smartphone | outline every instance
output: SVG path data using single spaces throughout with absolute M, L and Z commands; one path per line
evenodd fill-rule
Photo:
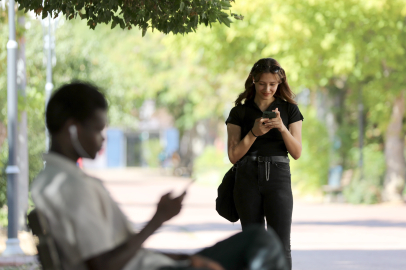
M 188 188 L 197 180 L 194 178 L 190 180 L 187 184 L 184 189 L 184 193 L 185 192 L 189 189 Z
M 197 180 L 195 179 L 191 179 L 184 187 L 180 189 L 181 188 L 175 188 L 172 193 L 172 196 L 170 197 L 174 197 L 173 198 L 181 196 L 184 192 L 188 192 L 187 191 L 192 184 Z
M 271 119 L 272 118 L 276 118 L 276 112 L 268 111 L 264 111 L 262 117 L 263 118 L 267 118 Z

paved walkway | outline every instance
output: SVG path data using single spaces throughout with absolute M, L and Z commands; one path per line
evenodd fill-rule
M 347 269 L 378 270 L 395 270 L 406 269 L 406 206 L 400 205 L 357 206 L 341 204 L 309 204 L 296 199 L 295 203 L 292 228 L 292 243 L 294 270 L 343 270 Z M 239 223 L 233 224 L 219 217 L 214 209 L 214 203 L 216 196 L 216 188 L 194 184 L 189 190 L 181 214 L 167 223 L 145 243 L 145 247 L 167 251 L 191 253 L 236 233 L 241 230 Z M 154 212 L 156 204 L 162 194 L 171 190 L 180 193 L 189 179 L 163 176 L 156 171 L 147 169 L 128 169 L 126 170 L 92 171 L 91 173 L 103 179 L 108 189 L 134 224 L 135 228 L 139 229 L 150 219 Z

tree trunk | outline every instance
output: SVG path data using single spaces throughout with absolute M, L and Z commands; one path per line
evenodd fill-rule
M 383 200 L 392 202 L 397 201 L 403 201 L 402 194 L 405 184 L 405 165 L 406 165 L 404 153 L 404 135 L 402 131 L 403 123 L 403 119 L 405 111 L 405 99 L 403 91 L 399 97 L 395 100 L 392 111 L 390 122 L 387 129 L 385 147 L 386 173 L 384 181 Z

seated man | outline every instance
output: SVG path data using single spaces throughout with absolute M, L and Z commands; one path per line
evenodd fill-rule
M 232 270 L 245 269 L 286 269 L 286 264 L 280 243 L 274 233 L 256 228 L 236 235 L 194 255 L 186 255 L 164 254 L 147 250 L 142 248 L 142 243 L 166 221 L 177 215 L 180 211 L 184 194 L 174 199 L 168 194 L 161 197 L 155 214 L 145 227 L 137 234 L 132 231 L 130 223 L 99 180 L 88 176 L 75 165 L 79 157 L 94 158 L 101 147 L 104 140 L 102 132 L 106 125 L 107 111 L 107 103 L 103 95 L 94 86 L 84 83 L 71 83 L 63 86 L 52 95 L 46 110 L 46 123 L 51 136 L 50 152 L 44 156 L 46 163 L 45 169 L 35 179 L 31 188 L 33 200 L 37 209 L 45 215 L 51 228 L 50 233 L 55 240 L 64 270 L 77 269 L 116 270 L 191 269 L 200 268 L 217 270 L 228 269 Z

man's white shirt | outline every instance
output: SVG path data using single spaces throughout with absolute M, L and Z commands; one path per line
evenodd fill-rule
M 45 169 L 41 171 L 32 184 L 31 189 L 31 194 L 36 208 L 45 215 L 50 226 L 51 234 L 56 243 L 64 270 L 83 270 L 87 269 L 84 262 L 91 258 L 109 251 L 126 242 L 133 233 L 130 223 L 103 185 L 101 181 L 86 174 L 70 160 L 56 153 L 50 153 L 43 156 L 46 163 Z M 154 270 L 164 266 L 174 266 L 178 263 L 164 255 L 148 250 L 140 249 L 131 261 L 127 263 L 124 270 Z

